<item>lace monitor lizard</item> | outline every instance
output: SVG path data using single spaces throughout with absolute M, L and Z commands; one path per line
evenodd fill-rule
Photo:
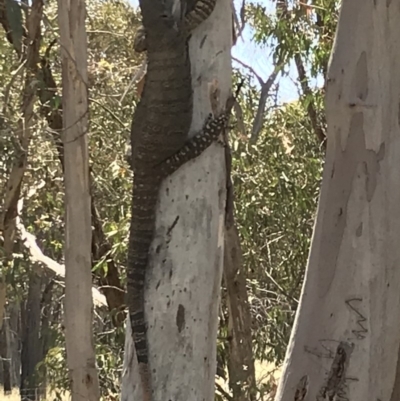
M 224 113 L 214 118 L 210 116 L 206 121 L 202 130 L 190 140 L 188 134 L 191 126 L 193 110 L 193 94 L 188 42 L 191 29 L 210 15 L 214 8 L 216 0 L 191 0 L 192 6 L 184 19 L 178 22 L 165 8 L 165 0 L 139 0 L 141 6 L 145 44 L 143 48 L 147 50 L 147 74 L 142 95 L 134 113 L 131 131 L 132 166 L 134 172 L 132 214 L 128 249 L 127 272 L 127 299 L 134 343 L 142 386 L 144 401 L 152 401 L 151 377 L 148 362 L 148 348 L 144 307 L 144 291 L 146 270 L 149 260 L 149 253 L 155 229 L 156 209 L 160 187 L 163 180 L 186 162 L 200 155 L 212 142 L 216 140 L 226 125 L 230 112 L 230 107 Z

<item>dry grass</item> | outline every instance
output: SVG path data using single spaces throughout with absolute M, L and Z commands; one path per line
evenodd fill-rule
M 274 399 L 275 394 L 279 381 L 281 372 L 281 368 L 274 364 L 257 360 L 255 363 L 256 378 L 257 386 L 261 387 L 262 384 L 268 385 L 272 390 L 268 395 L 268 399 Z M 229 390 L 228 383 L 223 381 L 221 378 L 217 378 L 217 382 L 222 388 L 225 391 L 229 394 Z
M 10 395 L 3 396 L 5 395 L 1 395 L 1 400 L 8 401 L 20 401 L 21 399 L 20 393 L 18 388 L 14 389 Z M 45 401 L 52 401 L 56 399 L 55 397 L 50 394 L 46 397 Z M 64 401 L 70 401 L 70 397 L 67 393 L 67 395 L 63 396 L 61 400 Z
M 275 392 L 280 378 L 281 370 L 278 366 L 278 368 L 273 364 L 265 362 L 255 361 L 256 378 L 258 385 L 263 384 L 268 384 L 272 387 L 273 391 L 270 395 L 273 400 L 274 397 L 274 392 Z M 9 401 L 20 401 L 20 396 L 19 389 L 14 389 L 12 393 L 6 396 L 2 395 L 0 400 Z M 218 380 L 218 384 L 226 391 L 229 393 L 228 383 Z M 56 399 L 53 394 L 49 394 L 46 399 L 46 401 L 52 401 Z M 70 401 L 70 397 L 68 393 L 62 397 L 62 401 Z

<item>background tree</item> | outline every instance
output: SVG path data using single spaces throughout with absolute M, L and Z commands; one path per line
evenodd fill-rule
M 88 400 L 93 401 L 99 400 L 99 391 L 98 376 L 95 364 L 95 353 L 93 341 L 93 329 L 92 325 L 93 315 L 91 264 L 91 225 L 90 192 L 87 135 L 88 131 L 87 42 L 85 22 L 86 13 L 85 0 L 78 0 L 70 3 L 60 0 L 58 4 L 58 12 L 60 31 L 62 78 L 63 128 L 62 137 L 63 143 L 65 172 L 64 176 L 65 190 L 65 256 L 66 272 L 65 311 L 67 359 L 71 386 L 72 401 Z
M 232 174 L 235 196 L 234 210 L 243 253 L 243 262 L 239 271 L 247 288 L 249 304 L 257 389 L 256 399 L 269 399 L 273 387 L 269 372 L 275 365 L 279 366 L 283 358 L 299 296 L 310 239 L 319 186 L 322 157 L 307 111 L 307 97 L 302 96 L 299 101 L 283 105 L 276 100 L 281 83 L 270 86 L 261 116 L 261 128 L 255 141 L 248 144 L 260 104 L 261 87 L 250 70 L 242 68 L 235 75 L 235 83 L 245 79 L 230 133 L 232 148 Z M 101 393 L 106 400 L 118 394 L 124 336 L 123 327 L 125 265 L 131 186 L 131 175 L 124 157 L 132 115 L 137 99 L 135 79 L 143 58 L 133 51 L 132 44 L 139 18 L 135 10 L 123 1 L 90 1 L 87 7 L 88 56 L 90 109 L 89 144 L 93 232 L 92 251 L 93 280 L 106 297 L 108 310 L 96 306 L 94 334 Z M 64 262 L 64 204 L 62 120 L 60 48 L 58 42 L 57 2 L 52 0 L 45 3 L 41 37 L 37 97 L 27 166 L 21 191 L 24 200 L 16 233 L 11 261 L 3 268 L 8 290 L 5 325 L 10 328 L 4 332 L 10 345 L 6 352 L 12 355 L 10 376 L 13 387 L 19 383 L 21 358 L 19 344 L 23 339 L 30 274 L 34 263 L 42 277 L 41 293 L 52 283 L 50 299 L 41 296 L 42 319 L 39 331 L 40 340 L 46 343 L 44 358 L 35 368 L 38 379 L 33 385 L 38 392 L 46 383 L 55 396 L 69 389 L 62 315 L 64 290 L 63 279 L 42 262 L 33 257 L 29 234 L 44 256 L 56 263 L 57 270 Z M 323 111 L 321 92 L 314 90 L 314 76 L 321 77 L 321 67 L 329 55 L 336 13 L 330 12 L 333 2 L 313 1 L 312 18 L 300 11 L 296 31 L 289 23 L 280 25 L 280 37 L 274 10 L 257 14 L 261 18 L 254 24 L 252 11 L 259 6 L 248 3 L 245 14 L 247 23 L 254 27 L 255 40 L 259 40 L 267 55 L 279 46 L 285 48 L 295 43 L 305 63 L 307 78 L 318 113 Z M 15 144 L 24 78 L 24 69 L 0 9 L 0 23 L 6 28 L 0 36 L 0 78 L 1 94 L 0 161 L 0 187 L 4 188 L 18 150 Z M 217 397 L 226 401 L 235 395 L 228 383 L 236 376 L 227 367 L 233 365 L 231 346 L 232 342 L 230 319 L 235 316 L 228 308 L 226 284 L 224 279 L 219 315 Z M 279 77 L 286 76 L 291 57 L 287 57 Z M 302 37 L 312 38 L 308 53 L 304 51 Z M 326 26 L 324 31 L 315 24 L 317 12 Z M 24 27 L 30 8 L 21 12 L 21 22 Z M 289 10 L 296 10 L 296 2 L 289 4 Z M 0 363 L 0 381 L 4 384 L 2 367 Z M 2 364 L 8 366 L 8 358 Z
M 397 289 L 400 277 L 396 264 L 398 253 L 397 239 L 400 228 L 398 219 L 393 219 L 399 212 L 400 194 L 398 190 L 396 168 L 400 159 L 398 109 L 390 107 L 399 97 L 398 71 L 400 60 L 397 48 L 399 8 L 393 4 L 366 4 L 359 1 L 343 1 L 334 48 L 328 72 L 326 102 L 327 106 L 328 146 L 318 213 L 301 301 L 293 331 L 283 378 L 277 396 L 278 400 L 297 397 L 313 399 L 344 398 L 355 400 L 374 399 L 394 399 L 399 395 L 398 371 L 399 325 L 397 320 L 399 300 Z

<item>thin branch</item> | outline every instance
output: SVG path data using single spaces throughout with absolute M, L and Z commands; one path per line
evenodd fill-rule
M 20 63 L 20 64 L 16 70 L 10 75 L 12 75 L 10 81 L 6 86 L 4 92 L 3 114 L 5 114 L 7 109 L 10 92 L 12 86 L 17 77 L 21 74 L 26 64 L 26 60 L 25 60 Z
M 217 389 L 227 400 L 232 401 L 233 401 L 233 397 L 228 393 L 224 390 L 220 384 L 216 382 L 215 385 Z
M 311 122 L 314 131 L 320 143 L 321 146 L 325 151 L 326 147 L 326 136 L 323 130 L 322 126 L 318 121 L 318 114 L 316 109 L 315 104 L 312 98 L 312 91 L 309 85 L 307 76 L 303 61 L 301 57 L 300 53 L 295 53 L 294 58 L 295 64 L 297 69 L 301 88 L 304 95 L 310 98 L 308 104 L 307 108 L 307 112 Z M 279 5 L 282 14 L 282 18 L 289 20 L 291 16 L 291 11 L 289 11 L 288 6 L 287 0 L 280 0 Z
M 234 1 L 232 0 L 233 18 L 233 37 L 234 35 L 233 45 L 235 45 L 238 39 L 241 38 L 245 27 L 245 0 L 242 0 L 242 2 L 239 14 L 240 16 L 240 22 L 239 20 Z
M 134 75 L 131 81 L 125 90 L 119 102 L 122 103 L 126 95 L 130 90 L 133 85 L 141 80 L 145 75 L 147 71 L 147 59 L 145 59 L 140 66 Z
M 93 98 L 89 98 L 89 101 L 98 105 L 105 111 L 117 122 L 121 125 L 121 127 L 125 128 L 125 125 L 121 120 L 112 110 L 95 99 Z
M 264 83 L 264 82 L 260 75 L 257 74 L 253 68 L 253 67 L 234 57 L 232 57 L 233 60 L 240 64 L 247 69 L 256 77 L 260 84 L 261 85 L 265 84 Z
M 321 125 L 318 121 L 318 117 L 314 102 L 312 98 L 312 91 L 309 85 L 303 61 L 300 54 L 296 54 L 294 58 L 299 77 L 301 87 L 304 95 L 310 98 L 308 102 L 307 108 L 307 112 L 311 122 L 314 131 L 321 145 L 325 149 L 326 147 L 326 136 L 323 130 Z
M 282 69 L 283 65 L 276 67 L 269 77 L 267 81 L 261 85 L 262 87 L 258 106 L 255 119 L 254 118 L 253 124 L 250 141 L 253 143 L 257 141 L 260 130 L 261 131 L 263 119 L 265 111 L 265 108 L 268 96 L 272 86 L 275 81 L 277 76 Z
M 236 58 L 232 56 L 232 59 L 246 68 L 256 77 L 261 87 L 261 92 L 256 114 L 253 124 L 251 135 L 250 142 L 254 143 L 257 139 L 262 126 L 263 117 L 265 112 L 265 107 L 268 96 L 272 86 L 283 67 L 283 64 L 276 66 L 271 74 L 265 83 L 262 78 L 255 71 L 251 66 Z

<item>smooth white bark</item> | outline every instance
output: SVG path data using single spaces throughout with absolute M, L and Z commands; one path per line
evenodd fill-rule
M 99 401 L 99 386 L 95 360 L 92 323 L 93 314 L 91 264 L 91 240 L 92 236 L 87 136 L 88 126 L 87 47 L 85 20 L 86 13 L 84 0 L 58 0 L 62 63 L 63 105 L 63 131 L 62 136 L 64 148 L 65 170 L 65 221 L 66 231 L 65 250 L 66 282 L 65 301 L 66 346 L 72 401 Z
M 146 314 L 149 327 L 148 332 L 150 359 L 155 400 L 214 400 L 214 380 L 216 368 L 216 342 L 221 278 L 222 274 L 225 201 L 225 172 L 224 149 L 218 144 L 213 144 L 203 155 L 183 167 L 164 182 L 161 192 L 156 234 L 152 249 L 152 262 L 149 270 L 146 291 Z M 231 89 L 231 1 L 219 0 L 210 18 L 195 31 L 190 42 L 190 55 L 192 62 L 192 80 L 194 88 L 194 110 L 192 134 L 201 128 L 211 108 L 209 98 L 209 85 L 214 79 L 218 79 L 221 106 L 223 107 Z M 122 401 L 140 400 L 141 395 L 129 325 L 128 323 L 126 340 L 124 370 L 122 380 Z
M 276 400 L 309 400 L 394 401 L 399 399 L 400 291 L 400 245 L 400 187 L 399 183 L 400 153 L 399 105 L 400 93 L 400 6 L 398 1 L 343 0 L 337 35 L 328 75 L 327 96 L 328 146 L 318 213 L 300 306 L 296 317 L 283 374 Z M 308 390 L 303 386 L 308 380 Z

